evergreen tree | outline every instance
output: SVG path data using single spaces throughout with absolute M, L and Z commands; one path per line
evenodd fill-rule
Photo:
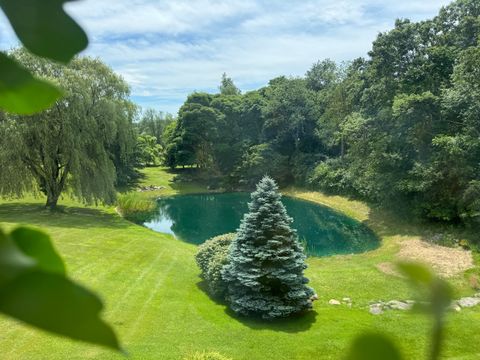
M 307 286 L 308 279 L 304 277 L 303 272 L 306 268 L 305 260 L 306 256 L 294 230 L 290 228 L 291 219 L 287 214 L 275 181 L 266 175 L 259 183 L 256 190 L 252 195 L 252 201 L 249 205 L 249 212 L 244 217 L 231 247 L 228 262 L 223 271 L 223 276 L 228 286 L 227 300 L 234 311 L 244 315 L 253 315 L 268 319 L 283 317 L 311 309 L 312 304 L 311 298 L 314 294 L 314 290 Z
M 230 77 L 228 77 L 226 73 L 223 73 L 222 76 L 221 84 L 219 87 L 220 93 L 223 95 L 240 95 L 241 93 L 240 89 L 237 88 L 233 81 Z

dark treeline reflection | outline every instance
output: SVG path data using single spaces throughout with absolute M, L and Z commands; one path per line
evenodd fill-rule
M 223 194 L 186 195 L 160 199 L 156 210 L 143 221 L 145 226 L 159 232 L 170 233 L 182 240 L 195 244 L 199 244 L 216 235 L 236 231 L 244 214 L 248 209 L 247 204 L 251 198 L 245 193 L 230 193 Z M 282 200 L 286 207 L 289 215 L 294 219 L 293 226 L 297 231 L 300 239 L 305 246 L 308 254 L 314 256 L 324 256 L 336 254 L 358 253 L 377 248 L 380 242 L 369 228 L 355 220 L 315 204 L 290 198 L 285 196 Z

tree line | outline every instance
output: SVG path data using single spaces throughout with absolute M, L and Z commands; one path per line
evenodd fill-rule
M 250 188 L 267 173 L 283 186 L 293 184 L 307 186 L 332 193 L 352 195 L 382 205 L 394 204 L 420 217 L 451 222 L 478 222 L 480 217 L 480 46 L 480 2 L 473 0 L 458 0 L 442 9 L 433 19 L 417 22 L 401 19 L 396 21 L 394 29 L 378 35 L 367 58 L 359 58 L 347 63 L 338 64 L 328 59 L 314 64 L 303 77 L 279 77 L 272 80 L 263 88 L 242 94 L 230 78 L 224 75 L 218 94 L 192 93 L 179 111 L 177 121 L 171 123 L 163 135 L 165 150 L 165 164 L 173 168 L 179 166 L 195 166 L 206 170 L 211 178 L 218 178 L 226 188 Z

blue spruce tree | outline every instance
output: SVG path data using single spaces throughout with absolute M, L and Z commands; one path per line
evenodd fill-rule
M 258 183 L 256 191 L 251 195 L 252 200 L 249 204 L 249 211 L 244 217 L 238 230 L 237 235 L 231 246 L 227 265 L 223 269 L 222 275 L 227 285 L 227 292 L 226 299 L 234 311 L 243 315 L 259 316 L 266 319 L 285 317 L 311 309 L 312 303 L 313 289 L 307 286 L 308 280 L 303 273 L 306 268 L 304 252 L 296 233 L 290 226 L 292 219 L 288 216 L 285 208 L 281 201 L 281 196 L 274 180 L 267 176 Z

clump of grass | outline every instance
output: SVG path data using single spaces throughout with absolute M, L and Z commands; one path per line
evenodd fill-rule
M 156 206 L 154 199 L 143 196 L 141 193 L 135 192 L 129 192 L 124 194 L 119 195 L 117 201 L 117 208 L 120 214 L 127 219 L 136 221 L 154 210 Z
M 195 352 L 195 353 L 188 355 L 187 356 L 182 359 L 184 360 L 231 360 L 231 358 L 228 358 L 224 356 L 217 352 Z

